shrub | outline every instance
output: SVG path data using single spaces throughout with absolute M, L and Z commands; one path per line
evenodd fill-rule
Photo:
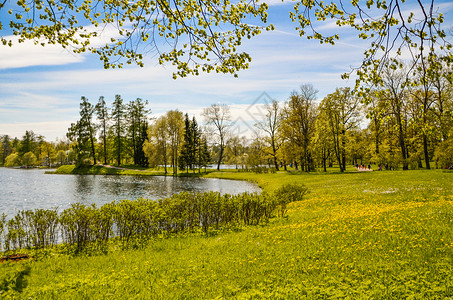
M 87 248 L 88 244 L 96 239 L 96 227 L 94 223 L 96 219 L 96 207 L 93 203 L 90 207 L 79 203 L 75 203 L 63 211 L 60 217 L 60 222 L 63 240 L 65 243 L 76 245 L 76 252 L 79 252 Z
M 56 209 L 53 210 L 38 209 L 34 210 L 30 210 L 24 211 L 22 213 L 25 230 L 27 234 L 28 247 L 32 246 L 38 248 L 43 248 L 47 246 L 54 245 L 57 243 L 57 228 L 59 223 L 58 214 Z
M 274 196 L 276 203 L 279 207 L 279 213 L 281 217 L 285 216 L 287 209 L 287 204 L 298 201 L 302 200 L 303 196 L 307 193 L 307 189 L 304 185 L 291 183 L 290 184 L 286 184 L 274 191 Z
M 0 236 L 6 224 L 5 249 L 12 250 L 27 247 L 44 248 L 58 243 L 57 231 L 61 230 L 61 241 L 69 245 L 78 253 L 93 247 L 104 250 L 110 237 L 116 236 L 123 242 L 123 246 L 145 241 L 151 237 L 162 232 L 169 233 L 191 232 L 199 230 L 207 234 L 212 228 L 216 230 L 239 225 L 257 225 L 263 222 L 268 222 L 278 207 L 278 215 L 284 216 L 286 211 L 286 205 L 290 202 L 301 200 L 307 190 L 303 185 L 284 185 L 273 194 L 244 193 L 237 195 L 222 195 L 217 192 L 191 193 L 185 192 L 155 201 L 141 198 L 136 200 L 125 200 L 109 203 L 98 208 L 93 204 L 88 206 L 80 203 L 72 204 L 59 215 L 56 210 L 47 210 L 41 209 L 21 211 L 12 219 L 6 223 L 4 214 L 0 219 Z

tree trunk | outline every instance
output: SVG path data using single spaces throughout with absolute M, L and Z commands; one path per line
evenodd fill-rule
M 96 160 L 95 149 L 94 144 L 94 140 L 91 130 L 91 126 L 90 129 L 90 134 L 91 150 L 93 158 L 94 164 L 95 165 L 97 164 Z
M 222 140 L 221 142 L 220 149 L 219 161 L 218 162 L 217 169 L 219 172 L 220 168 L 220 165 L 223 158 L 224 147 L 223 142 Z
M 272 144 L 273 152 L 273 159 L 276 170 L 277 171 L 279 171 L 278 162 L 277 163 L 276 152 L 277 150 L 276 149 L 274 141 Z
M 397 116 L 398 128 L 398 137 L 402 155 L 403 161 L 403 170 L 408 170 L 407 154 L 406 150 L 407 151 L 404 139 L 403 128 L 401 118 L 400 116 Z
M 430 169 L 429 153 L 428 150 L 428 142 L 426 134 L 424 132 L 423 137 L 423 142 L 424 154 L 426 169 Z

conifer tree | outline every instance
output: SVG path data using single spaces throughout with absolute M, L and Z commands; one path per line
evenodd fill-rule
M 143 145 L 147 137 L 148 120 L 148 116 L 151 112 L 151 110 L 146 108 L 146 104 L 147 106 L 149 101 L 138 98 L 134 101 L 130 101 L 127 106 L 126 116 L 127 118 L 127 127 L 128 139 L 131 150 L 133 159 L 135 165 L 145 166 L 149 165 L 147 159 L 143 150 Z
M 211 159 L 208 146 L 206 137 L 201 137 L 199 142 L 198 159 L 199 173 L 202 167 L 204 167 L 206 172 L 206 170 L 207 166 Z
M 187 168 L 187 172 L 190 168 L 195 171 L 195 166 L 200 164 L 198 162 L 199 140 L 200 133 L 199 131 L 195 116 L 192 120 L 189 119 L 188 114 L 185 115 L 184 136 L 184 142 L 182 147 L 181 154 L 180 166 L 183 168 Z
M 113 121 L 112 128 L 114 136 L 113 139 L 113 150 L 116 157 L 118 167 L 121 163 L 122 156 L 122 152 L 124 147 L 124 121 L 125 107 L 123 103 L 123 100 L 120 95 L 116 95 L 113 104 L 111 115 Z
M 89 103 L 88 98 L 82 97 L 80 107 L 80 119 L 76 123 L 72 123 L 70 128 L 68 130 L 67 136 L 71 141 L 75 142 L 74 149 L 76 153 L 76 165 L 79 166 L 83 164 L 85 159 L 91 155 L 93 159 L 94 164 L 96 164 L 96 158 L 94 144 L 95 127 L 92 121 L 92 116 L 94 112 L 94 107 Z
M 107 164 L 108 158 L 107 145 L 107 141 L 108 123 L 109 119 L 108 108 L 105 101 L 103 96 L 101 96 L 95 108 L 98 120 L 99 120 L 100 124 L 101 131 L 101 135 L 103 150 L 104 164 Z
M 89 103 L 88 99 L 84 97 L 81 98 L 82 101 L 80 105 L 80 124 L 84 133 L 89 141 L 89 145 L 91 156 L 95 165 L 96 165 L 95 142 L 95 134 L 96 130 L 94 124 L 92 120 L 93 114 L 95 109 L 91 103 Z

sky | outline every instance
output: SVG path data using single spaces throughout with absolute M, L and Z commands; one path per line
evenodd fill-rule
M 149 107 L 152 111 L 151 117 L 157 117 L 172 109 L 178 109 L 202 121 L 201 110 L 215 103 L 230 104 L 233 119 L 244 123 L 237 133 L 247 132 L 247 127 L 262 116 L 263 112 L 259 105 L 274 99 L 281 102 L 286 101 L 293 90 L 298 90 L 301 84 L 311 84 L 319 91 L 318 100 L 333 92 L 336 87 L 354 86 L 354 80 L 341 80 L 341 74 L 351 71 L 351 67 L 358 67 L 369 42 L 360 40 L 349 29 L 338 28 L 328 21 L 317 27 L 325 32 L 338 32 L 341 38 L 334 47 L 300 37 L 289 17 L 289 11 L 295 3 L 274 0 L 269 2 L 269 22 L 275 25 L 276 30 L 263 33 L 249 40 L 244 40 L 240 49 L 249 53 L 252 58 L 249 69 L 240 71 L 237 79 L 230 74 L 202 74 L 174 80 L 172 76 L 174 69 L 169 65 L 160 66 L 153 55 L 144 56 L 145 67 L 127 66 L 122 69 L 105 69 L 97 56 L 88 54 L 75 54 L 56 45 L 36 46 L 30 41 L 10 47 L 0 46 L 0 135 L 7 134 L 21 139 L 26 130 L 31 130 L 51 141 L 64 138 L 70 124 L 79 118 L 80 97 L 85 96 L 93 105 L 103 95 L 110 106 L 116 94 L 121 95 L 125 102 L 139 98 L 149 101 Z M 436 9 L 446 16 L 445 28 L 449 28 L 453 22 L 453 1 L 436 1 L 439 5 Z M 5 21 L 6 10 L 0 10 L 0 20 Z M 7 37 L 10 33 L 5 29 L 0 31 L 0 36 Z M 405 4 L 406 10 L 411 11 L 411 4 Z

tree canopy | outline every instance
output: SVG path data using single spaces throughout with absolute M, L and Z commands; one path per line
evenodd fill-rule
M 349 27 L 355 30 L 358 38 L 369 41 L 369 47 L 364 51 L 364 55 L 361 65 L 354 68 L 357 78 L 357 88 L 361 83 L 368 82 L 374 85 L 382 83 L 382 71 L 388 68 L 395 69 L 404 67 L 401 60 L 410 60 L 410 71 L 421 70 L 425 75 L 436 71 L 441 67 L 437 62 L 439 57 L 449 65 L 453 57 L 451 53 L 452 44 L 442 26 L 444 17 L 440 10 L 439 1 L 414 1 L 398 0 L 394 1 L 378 0 L 359 1 L 353 0 L 348 3 L 340 0 L 327 2 L 310 0 L 297 2 L 291 14 L 291 19 L 299 24 L 298 29 L 300 36 L 305 36 L 309 39 L 317 39 L 322 43 L 334 44 L 340 37 L 337 31 L 333 34 L 324 34 L 315 26 L 317 22 L 326 22 L 330 19 L 338 27 Z M 350 74 L 343 74 L 343 78 L 349 78 Z
M 233 73 L 247 67 L 251 59 L 249 55 L 237 49 L 243 38 L 249 38 L 260 33 L 263 28 L 271 30 L 271 24 L 265 27 L 247 24 L 244 19 L 254 15 L 260 22 L 267 23 L 267 4 L 244 0 L 230 2 L 229 0 L 192 1 L 170 0 L 130 0 L 120 1 L 104 0 L 100 1 L 54 0 L 47 1 L 37 0 L 22 0 L 16 1 L 0 0 L 0 13 L 9 12 L 6 20 L 0 23 L 0 31 L 7 25 L 17 39 L 0 34 L 1 44 L 11 46 L 16 42 L 32 41 L 43 46 L 47 44 L 60 44 L 66 48 L 71 48 L 75 53 L 91 52 L 97 54 L 104 63 L 105 68 L 123 67 L 124 60 L 127 64 L 135 63 L 143 67 L 143 53 L 153 52 L 161 64 L 168 62 L 176 66 L 178 75 L 198 74 L 200 70 L 206 72 L 213 71 L 227 73 Z M 107 33 L 107 39 L 100 44 L 92 42 L 93 38 L 100 37 L 103 33 Z
M 78 53 L 89 52 L 97 54 L 104 63 L 105 68 L 122 67 L 124 62 L 128 64 L 135 63 L 143 67 L 143 54 L 153 52 L 160 64 L 171 63 L 177 67 L 174 77 L 213 71 L 236 74 L 239 70 L 247 68 L 251 59 L 250 54 L 238 50 L 243 40 L 257 35 L 263 30 L 273 30 L 274 26 L 268 23 L 268 5 L 254 0 L 248 1 L 212 0 L 208 1 L 154 0 L 97 1 L 55 0 L 22 0 L 16 1 L 0 0 L 0 12 L 8 12 L 8 16 L 0 25 L 0 31 L 7 27 L 17 39 L 0 34 L 1 44 L 10 46 L 17 42 L 32 40 L 37 44 L 60 44 Z M 296 30 L 308 39 L 316 39 L 323 43 L 333 44 L 341 38 L 338 32 L 338 27 L 349 27 L 357 32 L 357 38 L 371 42 L 365 51 L 362 63 L 351 71 L 357 75 L 359 84 L 363 82 L 381 83 L 380 71 L 384 68 L 396 68 L 400 66 L 399 58 L 411 58 L 411 71 L 415 66 L 427 74 L 441 67 L 433 62 L 439 57 L 448 63 L 452 60 L 451 43 L 442 25 L 444 18 L 440 1 L 371 0 L 365 1 L 329 1 L 301 0 L 296 2 L 289 16 L 297 25 Z M 106 39 L 99 43 L 93 43 L 93 38 L 98 37 L 107 32 Z M 324 30 L 322 25 L 331 24 L 335 31 Z M 251 25 L 246 22 L 260 24 Z

